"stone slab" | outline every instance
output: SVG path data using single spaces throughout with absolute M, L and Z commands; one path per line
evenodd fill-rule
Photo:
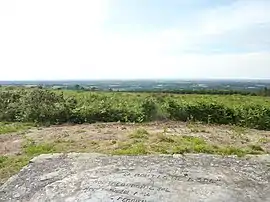
M 225 157 L 200 154 L 196 155 L 152 156 L 109 156 L 97 154 L 82 154 L 73 153 L 67 154 L 42 155 L 33 159 L 28 166 L 24 167 L 19 173 L 8 180 L 0 189 L 0 201 L 64 201 L 68 202 L 79 201 L 104 202 L 155 202 L 159 201 L 170 202 L 191 202 L 196 201 L 217 202 L 263 202 L 270 201 L 270 156 L 266 155 L 259 157 L 253 157 L 248 160 L 235 157 Z

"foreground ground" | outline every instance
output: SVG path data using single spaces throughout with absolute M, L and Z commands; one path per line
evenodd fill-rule
M 35 157 L 28 166 L 23 169 L 0 188 L 0 201 L 25 201 L 29 202 L 44 201 L 89 201 L 112 202 L 154 202 L 158 201 L 167 202 L 213 201 L 226 202 L 263 202 L 270 201 L 270 155 L 263 155 L 244 158 L 240 158 L 233 156 L 225 157 L 218 155 L 195 154 L 177 155 L 150 155 L 128 156 L 110 155 L 87 153 L 64 153 L 62 154 L 45 154 Z
M 0 124 L 0 184 L 6 181 L 9 177 L 17 172 L 35 156 L 45 153 L 66 152 L 95 152 L 107 154 L 124 155 L 170 154 L 201 153 L 205 153 L 225 155 L 234 155 L 243 156 L 247 154 L 261 154 L 270 153 L 270 132 L 244 128 L 233 126 L 226 126 L 204 125 L 197 123 L 167 122 L 155 122 L 157 123 L 139 124 L 123 124 L 117 123 L 101 124 L 68 125 L 45 127 L 31 127 L 31 125 L 19 124 Z

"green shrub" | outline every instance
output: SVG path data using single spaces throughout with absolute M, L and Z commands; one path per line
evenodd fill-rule
M 25 91 L 15 91 L 11 90 L 13 91 L 0 91 L 0 121 L 12 121 L 16 120 L 17 117 L 19 112 L 19 108 L 20 106 L 19 101 L 24 92 Z
M 49 123 L 55 124 L 67 122 L 71 114 L 72 107 L 75 107 L 73 103 L 68 100 L 64 98 L 63 94 L 56 94 L 50 91 L 46 90 L 34 90 L 32 91 L 28 91 L 20 100 L 20 107 L 19 120 L 24 122 Z
M 187 113 L 187 108 L 185 103 L 180 103 L 179 105 L 176 101 L 172 100 L 169 100 L 168 103 L 167 107 L 167 111 L 169 115 L 169 118 L 173 120 L 183 121 L 187 121 L 189 118 L 190 116 L 191 115 Z
M 146 121 L 150 121 L 155 120 L 155 119 L 157 116 L 157 107 L 155 102 L 152 98 L 148 98 L 146 99 L 145 99 L 141 105 L 142 111 L 142 112 L 144 115 L 144 120 Z
M 161 120 L 194 121 L 198 121 L 206 123 L 225 124 L 231 124 L 245 127 L 270 130 L 270 100 L 265 97 L 261 97 L 233 95 L 183 95 L 138 93 L 105 92 L 61 91 L 54 91 L 39 89 L 30 89 L 28 90 L 0 90 L 0 121 L 19 122 L 31 122 L 41 124 L 58 124 L 67 122 L 80 123 L 107 122 L 143 122 Z

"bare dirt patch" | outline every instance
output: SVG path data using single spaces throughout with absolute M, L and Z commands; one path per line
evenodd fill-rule
M 66 125 L 37 128 L 33 128 L 26 131 L 0 135 L 0 185 L 5 182 L 8 178 L 18 172 L 23 166 L 27 165 L 30 159 L 41 154 L 56 153 L 68 153 L 72 152 L 85 153 L 98 153 L 119 155 L 123 155 L 174 154 L 201 153 L 225 155 L 231 155 L 244 156 L 250 154 L 263 154 L 270 153 L 270 131 L 265 131 L 253 130 L 231 126 L 204 125 L 196 123 L 168 122 L 153 122 L 155 123 L 139 124 L 105 123 L 74 125 Z
M 17 155 L 21 153 L 21 147 L 23 143 L 24 140 L 22 136 L 21 135 L 13 134 L 8 134 L 6 135 L 0 135 L 0 155 Z
M 55 126 L 40 128 L 35 128 L 28 131 L 23 135 L 11 134 L 0 135 L 0 141 L 1 145 L 0 150 L 0 155 L 16 155 L 21 153 L 24 142 L 29 139 L 36 144 L 56 144 L 60 145 L 58 149 L 67 149 L 67 151 L 83 151 L 87 152 L 91 151 L 102 152 L 108 149 L 115 149 L 118 145 L 115 143 L 127 142 L 130 138 L 130 134 L 139 129 L 144 129 L 151 135 L 161 134 L 167 136 L 188 136 L 201 138 L 210 144 L 217 145 L 231 145 L 237 147 L 253 146 L 262 148 L 266 153 L 270 152 L 270 132 L 236 127 L 234 126 L 226 126 L 206 125 L 195 123 L 169 122 L 153 122 L 155 123 L 139 124 L 105 123 L 74 125 L 69 125 Z

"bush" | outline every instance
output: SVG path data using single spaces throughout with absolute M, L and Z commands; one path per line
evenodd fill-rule
M 25 91 L 0 91 L 0 121 L 15 121 L 18 115 L 19 111 L 20 104 L 19 106 L 19 101 L 24 92 Z
M 190 114 L 187 113 L 187 108 L 185 103 L 178 104 L 177 102 L 173 100 L 169 100 L 168 103 L 167 108 L 166 108 L 169 115 L 169 117 L 171 120 L 186 121 L 190 118 Z
M 37 89 L 38 90 L 21 91 L 17 91 L 1 92 L 0 102 L 1 101 L 0 107 L 1 109 L 0 117 L 1 121 L 19 121 L 24 122 L 47 123 L 53 124 L 66 122 L 70 119 L 71 111 L 76 105 L 73 99 L 65 99 L 63 94 L 56 94 L 50 91 Z
M 207 123 L 229 124 L 235 124 L 236 118 L 233 110 L 226 106 L 221 104 L 213 103 L 212 103 L 199 102 L 193 105 L 189 105 L 187 108 L 187 115 L 188 113 L 190 117 L 191 116 L 194 121 L 201 121 Z
M 144 93 L 138 94 L 134 93 L 98 92 L 54 91 L 39 89 L 31 89 L 27 90 L 0 90 L 0 121 L 17 122 L 15 121 L 30 122 L 41 124 L 58 124 L 67 122 L 80 123 L 107 122 L 140 122 L 153 121 L 163 119 L 186 121 L 193 120 L 207 123 L 226 124 L 231 124 L 260 129 L 270 129 L 270 100 L 265 97 L 242 96 L 236 95 L 228 95 L 224 96 L 220 95 L 189 95 L 155 94 Z
M 144 121 L 150 121 L 155 120 L 155 119 L 157 116 L 157 107 L 153 99 L 149 98 L 145 99 L 147 100 L 144 100 L 142 104 L 141 103 L 142 112 L 144 115 Z
M 72 107 L 75 107 L 70 100 L 66 100 L 62 94 L 56 94 L 50 91 L 46 90 L 34 90 L 32 91 L 28 91 L 20 100 L 20 113 L 19 117 L 20 121 L 27 122 L 46 123 L 55 124 L 67 122 L 70 118 Z

